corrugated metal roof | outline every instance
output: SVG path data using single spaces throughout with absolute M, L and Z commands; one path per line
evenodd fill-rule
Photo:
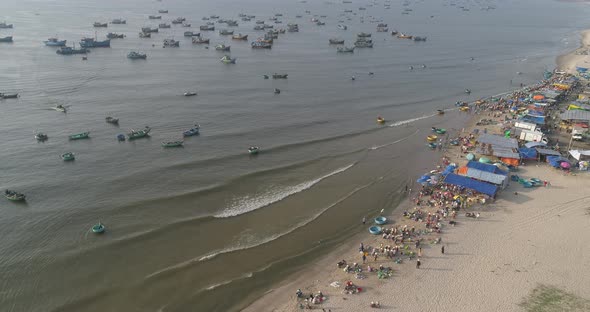
M 565 112 L 559 115 L 562 120 L 583 120 L 590 121 L 590 111 L 576 110 L 570 110 Z
M 510 149 L 514 148 L 518 148 L 518 144 L 516 139 L 508 138 L 503 137 L 503 136 L 488 134 L 482 134 L 478 137 L 477 141 L 481 143 L 490 144 L 492 144 L 495 150 L 496 145 L 498 147 L 510 148 Z
M 498 186 L 488 183 L 479 181 L 466 177 L 451 173 L 445 176 L 444 182 L 449 184 L 462 186 L 479 192 L 491 196 L 495 196 L 498 190 Z
M 506 176 L 492 173 L 480 170 L 473 168 L 468 168 L 466 176 L 472 178 L 483 181 L 491 183 L 498 185 L 503 185 L 505 178 L 506 180 Z
M 561 154 L 559 152 L 549 149 L 536 148 L 538 153 L 542 155 L 553 155 L 560 156 Z
M 510 158 L 519 159 L 521 158 L 519 153 L 517 152 L 515 152 L 510 148 L 493 147 L 493 151 L 492 155 L 496 156 L 497 157 Z

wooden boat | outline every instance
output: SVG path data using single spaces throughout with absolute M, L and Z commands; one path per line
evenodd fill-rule
M 187 97 L 191 96 L 195 96 L 198 94 L 195 92 L 185 92 L 183 95 Z
M 240 33 L 236 35 L 233 35 L 232 38 L 234 40 L 246 40 L 248 39 L 248 35 L 243 35 Z
M 81 133 L 75 134 L 69 136 L 69 139 L 72 140 L 86 139 L 89 138 L 89 132 L 85 132 Z
M 227 46 L 223 44 L 218 44 L 217 46 L 216 44 L 215 50 L 220 51 L 230 51 L 231 46 Z
M 462 106 L 458 109 L 461 111 L 468 111 L 470 108 L 467 106 Z
M 18 97 L 18 93 L 0 93 L 0 99 L 19 98 Z
M 144 129 L 140 130 L 134 130 L 132 129 L 130 133 L 128 135 L 128 139 L 131 140 L 147 137 L 149 136 L 149 132 L 152 130 L 147 125 Z
M 35 139 L 39 141 L 44 141 L 48 139 L 48 136 L 46 134 L 39 132 L 35 134 Z
M 101 234 L 105 232 L 106 229 L 104 225 L 100 222 L 99 223 L 93 226 L 92 227 L 91 229 L 93 233 L 97 234 Z
M 355 48 L 353 47 L 338 47 L 337 50 L 338 53 L 353 53 Z
M 437 112 L 438 115 L 443 115 L 445 113 L 444 110 L 440 109 L 438 109 Z
M 4 195 L 8 200 L 17 202 L 20 201 L 25 201 L 26 197 L 24 194 L 15 191 L 9 190 L 5 190 L 5 194 Z
M 52 108 L 53 109 L 60 112 L 66 113 L 67 111 L 66 107 L 64 107 L 64 106 L 60 104 Z
M 185 141 L 171 141 L 167 142 L 162 142 L 162 147 L 168 148 L 169 147 L 182 147 L 184 142 Z
M 413 37 L 412 35 L 408 35 L 401 33 L 397 36 L 397 37 L 401 39 L 412 39 Z
M 344 44 L 345 40 L 341 39 L 329 39 L 329 44 Z
M 113 124 L 117 124 L 119 123 L 119 119 L 118 118 L 114 118 L 114 117 L 109 116 L 105 118 L 105 121 L 108 123 Z
M 222 63 L 227 64 L 236 64 L 236 58 L 232 58 L 228 55 L 224 55 L 220 60 Z
M 434 142 L 439 138 L 435 135 L 430 135 L 426 137 L 427 141 L 432 142 Z
M 259 152 L 259 147 L 255 146 L 251 146 L 253 147 L 249 147 L 248 150 L 249 154 L 258 154 Z
M 427 144 L 428 147 L 432 149 L 436 149 L 438 145 L 437 143 L 431 142 Z
M 71 161 L 75 160 L 75 155 L 73 153 L 69 152 L 65 153 L 61 155 L 62 160 L 67 161 Z
M 187 137 L 188 136 L 192 136 L 199 135 L 200 133 L 200 127 L 199 125 L 195 125 L 194 127 L 190 129 L 183 132 L 183 136 Z
M 385 123 L 385 119 L 384 118 L 379 116 L 378 118 L 377 116 L 377 123 L 381 124 Z
M 195 37 L 197 38 L 192 38 L 192 43 L 195 44 L 208 44 L 210 43 L 210 39 L 207 38 L 207 39 L 200 37 Z

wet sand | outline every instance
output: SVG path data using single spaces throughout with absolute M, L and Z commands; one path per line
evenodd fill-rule
M 590 30 L 586 30 L 581 32 L 581 46 L 575 50 L 565 54 L 561 55 L 557 58 L 557 69 L 570 73 L 576 73 L 576 66 L 583 67 L 590 67 L 590 55 L 588 55 L 590 50 Z

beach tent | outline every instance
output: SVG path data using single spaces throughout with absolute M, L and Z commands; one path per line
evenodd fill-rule
M 545 123 L 545 117 L 543 116 L 536 116 L 526 115 L 519 118 L 519 120 L 527 122 L 534 123 L 540 125 L 544 125 Z
M 507 175 L 508 173 L 509 172 L 505 171 L 502 170 L 496 166 L 491 164 L 486 164 L 474 161 L 469 161 L 466 166 L 467 168 L 471 168 L 483 171 L 501 175 Z
M 590 158 L 590 150 L 570 150 L 569 153 L 572 157 L 579 161 L 581 160 Z
M 503 158 L 500 158 L 502 162 L 508 165 L 514 166 L 515 167 L 519 166 L 520 162 L 520 160 L 519 159 L 511 158 L 501 157 Z
M 569 160 L 561 156 L 547 156 L 547 163 L 548 161 L 550 165 L 556 168 L 558 168 L 560 167 L 562 162 L 567 162 L 569 165 Z
M 536 159 L 537 157 L 537 150 L 533 148 L 519 148 L 519 153 L 521 157 L 521 159 Z
M 489 183 L 478 181 L 474 179 L 462 176 L 455 174 L 450 174 L 445 177 L 443 182 L 448 184 L 455 185 L 471 189 L 476 191 L 493 197 L 497 194 L 498 190 L 497 186 Z

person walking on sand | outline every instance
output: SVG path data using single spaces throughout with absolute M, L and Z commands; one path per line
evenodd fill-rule
M 419 257 L 423 256 L 421 254 L 422 250 L 421 246 L 418 250 L 418 257 Z
M 366 217 L 363 217 L 362 220 L 362 221 L 363 226 L 366 222 Z
M 367 254 L 363 253 L 362 258 L 363 264 L 366 263 L 366 255 Z
M 374 261 L 377 262 L 378 256 L 375 252 L 374 257 Z
M 421 262 L 419 258 L 418 257 L 416 264 L 416 268 L 419 269 L 421 264 Z
M 445 248 L 444 244 L 441 248 L 441 253 L 444 254 L 445 252 Z

